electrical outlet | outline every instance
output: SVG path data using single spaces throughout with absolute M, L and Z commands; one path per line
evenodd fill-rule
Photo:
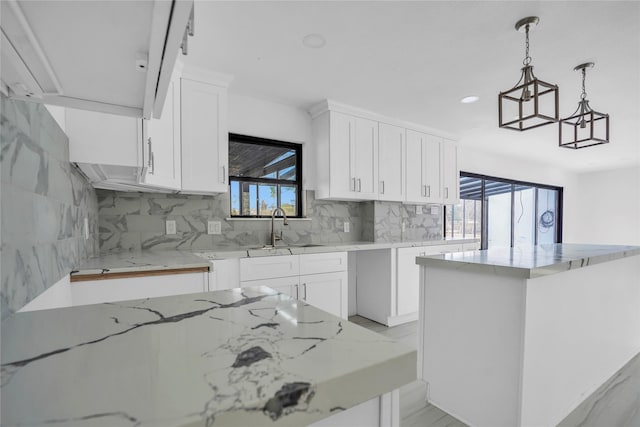
M 172 235 L 176 234 L 176 221 L 174 220 L 167 220 L 166 223 L 166 234 L 168 235 Z
M 84 230 L 85 240 L 88 240 L 89 238 L 89 227 L 88 218 L 86 217 L 84 217 Z
M 207 228 L 207 233 L 211 235 L 217 235 L 221 234 L 221 222 L 219 221 L 208 221 Z
M 420 205 L 416 205 L 415 207 L 415 211 L 416 215 L 419 215 L 423 213 L 422 208 L 422 206 Z
M 343 230 L 345 233 L 349 233 L 350 231 L 350 223 L 346 221 L 343 224 Z
M 437 206 L 432 206 L 430 209 L 431 216 L 432 215 L 436 215 L 440 213 L 440 208 Z

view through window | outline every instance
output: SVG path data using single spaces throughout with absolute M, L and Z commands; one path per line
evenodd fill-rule
M 229 134 L 229 159 L 230 209 L 232 217 L 270 217 L 277 207 L 281 207 L 289 217 L 301 217 L 301 170 L 302 158 L 301 145 L 233 134 Z
M 483 249 L 494 247 L 509 247 L 561 242 L 562 208 L 562 188 L 547 185 L 524 182 L 461 172 L 460 181 L 460 204 L 445 206 L 445 236 L 459 238 L 481 238 L 481 245 Z

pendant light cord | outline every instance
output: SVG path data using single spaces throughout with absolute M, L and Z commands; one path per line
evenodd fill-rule
M 582 70 L 582 90 L 581 99 L 584 100 L 585 100 L 587 95 L 586 93 L 585 84 L 586 74 L 586 70 L 584 67 Z

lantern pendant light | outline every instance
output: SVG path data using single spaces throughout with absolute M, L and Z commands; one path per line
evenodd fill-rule
M 526 33 L 526 51 L 520 79 L 513 88 L 499 94 L 499 127 L 522 131 L 557 122 L 559 118 L 558 113 L 558 86 L 540 80 L 534 75 L 529 54 L 529 30 L 539 23 L 539 18 L 534 16 L 521 19 L 515 25 L 515 30 Z
M 572 115 L 564 119 L 559 122 L 559 146 L 574 149 L 578 149 L 603 144 L 609 143 L 609 115 L 601 113 L 595 111 L 589 106 L 589 102 L 586 98 L 585 82 L 586 70 L 594 67 L 593 61 L 578 65 L 573 70 L 582 72 L 582 92 L 578 107 Z M 563 128 L 565 131 L 563 135 Z

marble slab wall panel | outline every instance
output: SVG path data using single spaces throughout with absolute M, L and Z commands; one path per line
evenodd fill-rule
M 0 274 L 1 281 L 0 300 L 2 319 L 17 310 L 67 274 L 85 258 L 98 253 L 98 215 L 97 198 L 94 190 L 80 173 L 69 162 L 69 149 L 68 138 L 43 105 L 11 100 L 1 94 L 0 124 L 0 181 L 1 185 L 0 202 L 1 211 L 0 244 L 2 260 Z M 89 240 L 84 237 L 84 217 L 89 221 Z
M 216 249 L 233 249 L 250 246 L 261 246 L 269 242 L 271 222 L 267 220 L 229 220 L 229 194 L 210 196 L 125 192 L 98 190 L 100 248 L 102 252 L 115 252 L 125 250 L 164 249 L 201 250 Z M 312 191 L 306 191 L 305 202 L 307 220 L 290 221 L 288 226 L 283 227 L 281 219 L 276 221 L 276 231 L 283 230 L 284 242 L 291 244 L 318 244 L 361 241 L 365 235 L 372 241 L 373 231 L 363 231 L 364 226 L 373 227 L 372 207 L 368 214 L 362 203 L 316 200 Z M 207 224 L 209 220 L 221 221 L 221 235 L 207 235 Z M 165 229 L 165 220 L 176 220 L 176 235 L 166 235 Z M 343 225 L 346 220 L 350 223 L 350 232 L 345 234 Z
M 406 205 L 401 203 L 376 201 L 374 204 L 374 242 L 394 242 L 439 240 L 443 238 L 443 205 L 420 205 L 417 212 L 415 205 Z

